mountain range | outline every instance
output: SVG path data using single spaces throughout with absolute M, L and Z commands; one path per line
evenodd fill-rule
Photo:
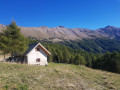
M 75 49 L 82 49 L 89 52 L 100 53 L 105 53 L 107 51 L 113 52 L 114 50 L 119 51 L 120 49 L 120 28 L 119 28 L 112 26 L 108 26 L 104 28 L 100 28 L 96 30 L 87 29 L 79 28 L 66 28 L 62 26 L 55 27 L 51 28 L 45 26 L 39 27 L 23 27 L 19 26 L 20 29 L 21 27 L 21 32 L 27 37 L 35 40 L 39 40 L 43 42 L 49 42 L 58 43 L 69 47 Z M 0 25 L 0 33 L 4 28 L 5 30 L 6 26 L 1 24 Z
M 120 40 L 120 28 L 119 28 L 112 26 L 108 26 L 104 28 L 100 28 L 96 30 L 87 29 L 81 28 L 66 28 L 62 26 L 55 27 L 51 28 L 45 26 L 39 27 L 23 27 L 19 26 L 21 29 L 21 31 L 26 37 L 33 38 L 40 40 L 44 40 L 56 42 L 63 41 L 69 41 L 71 40 L 76 41 L 84 39 L 88 39 L 103 38 L 118 39 Z M 6 26 L 1 24 L 0 25 L 0 31 L 2 31 L 2 29 L 6 28 Z

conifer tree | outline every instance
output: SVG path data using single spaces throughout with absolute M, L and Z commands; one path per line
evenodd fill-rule
M 74 62 L 74 64 L 79 65 L 85 65 L 86 63 L 86 62 L 83 56 L 80 56 L 78 53 L 75 57 Z
M 66 47 L 64 48 L 63 57 L 63 63 L 68 63 L 70 58 L 70 53 Z
M 2 52 L 3 50 L 3 53 L 10 53 L 12 55 L 15 53 L 20 54 L 18 55 L 22 54 L 27 50 L 28 46 L 28 39 L 21 34 L 20 29 L 21 28 L 18 28 L 15 21 L 12 21 L 10 25 L 6 26 L 6 29 L 2 31 L 4 32 L 1 33 L 0 40 L 0 48 Z

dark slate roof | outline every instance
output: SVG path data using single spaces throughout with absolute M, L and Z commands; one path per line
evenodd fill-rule
M 28 50 L 23 54 L 26 55 L 39 43 L 35 43 L 33 44 L 29 44 L 29 47 Z

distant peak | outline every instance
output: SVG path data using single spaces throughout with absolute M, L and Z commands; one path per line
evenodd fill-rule
M 108 25 L 109 26 L 104 27 L 107 28 L 116 28 L 116 27 Z
M 46 26 L 42 26 L 42 28 L 46 28 Z
M 58 26 L 58 27 L 62 28 L 66 28 L 63 26 Z
M 42 27 L 38 27 L 41 28 L 48 28 L 45 26 L 40 26 Z

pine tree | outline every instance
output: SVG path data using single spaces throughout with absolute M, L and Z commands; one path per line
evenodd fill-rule
M 80 64 L 81 65 L 85 65 L 86 63 L 86 61 L 84 57 L 82 56 L 80 56 L 80 62 L 79 60 Z
M 4 32 L 1 33 L 0 40 L 0 48 L 3 52 L 4 53 L 10 53 L 11 55 L 15 53 L 20 54 L 18 55 L 22 54 L 27 50 L 28 46 L 28 39 L 21 34 L 20 29 L 21 28 L 18 28 L 15 21 L 11 21 L 13 22 L 9 25 L 8 25 L 6 29 L 2 31 Z
M 83 56 L 80 56 L 78 53 L 75 57 L 74 62 L 74 64 L 79 65 L 85 65 L 86 63 L 86 62 Z
M 70 53 L 66 47 L 65 46 L 63 53 L 62 57 L 63 55 L 63 63 L 68 63 L 70 58 Z

